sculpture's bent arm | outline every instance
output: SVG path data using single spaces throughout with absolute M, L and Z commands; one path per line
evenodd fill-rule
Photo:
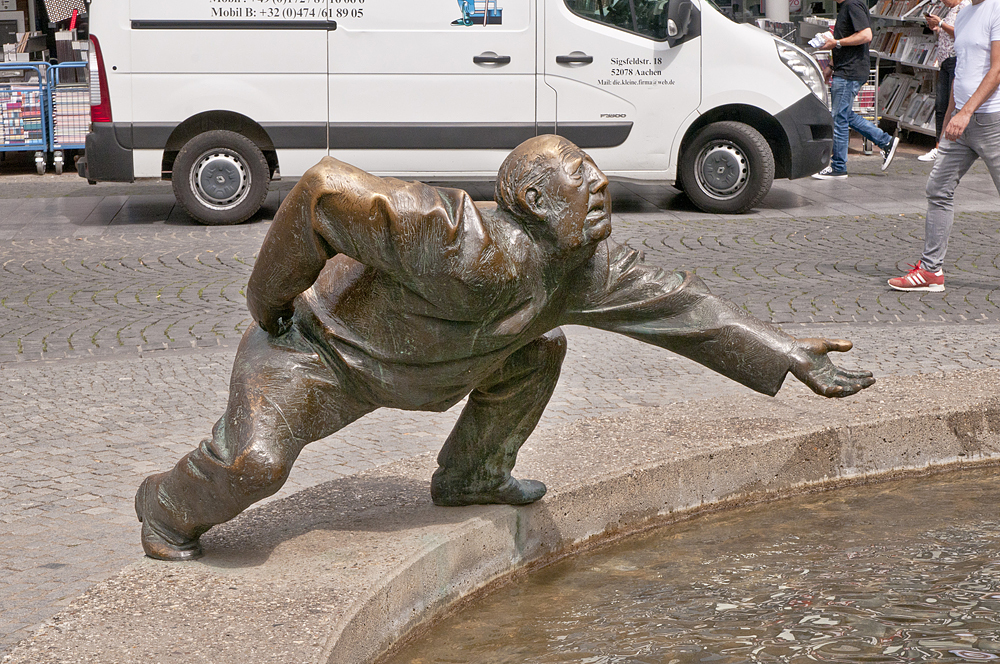
M 290 320 L 293 309 L 292 302 L 297 295 L 309 288 L 318 276 L 327 260 L 338 252 L 314 232 L 317 202 L 323 187 L 322 177 L 312 169 L 306 173 L 284 200 L 260 249 L 247 286 L 247 305 L 252 317 L 270 334 L 281 333 L 280 319 Z
M 618 333 L 674 351 L 762 393 L 773 395 L 779 390 L 786 374 L 801 361 L 798 342 L 775 326 L 753 317 L 729 302 L 712 295 L 705 284 L 693 274 L 684 272 L 669 273 L 645 265 L 641 254 L 631 248 L 604 242 L 574 286 L 575 299 L 567 313 L 565 322 L 590 326 Z
M 328 156 L 305 174 L 283 202 L 262 245 L 247 287 L 247 303 L 251 315 L 271 334 L 281 333 L 293 311 L 293 300 L 314 283 L 328 259 L 340 252 L 364 264 L 394 275 L 406 282 L 408 275 L 445 265 L 449 254 L 456 251 L 464 217 L 470 213 L 476 216 L 475 207 L 465 192 L 377 177 Z

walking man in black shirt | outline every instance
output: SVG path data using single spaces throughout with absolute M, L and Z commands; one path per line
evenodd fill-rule
M 873 39 L 869 16 L 865 0 L 838 0 L 838 13 L 832 38 L 821 48 L 832 51 L 832 68 L 826 68 L 825 74 L 828 81 L 832 73 L 832 107 L 834 122 L 834 133 L 833 148 L 830 166 L 812 176 L 817 179 L 847 179 L 846 163 L 848 151 L 849 130 L 853 129 L 879 147 L 883 156 L 882 171 L 886 170 L 893 158 L 899 139 L 893 137 L 853 111 L 853 102 L 861 87 L 868 80 L 870 67 L 868 43 Z

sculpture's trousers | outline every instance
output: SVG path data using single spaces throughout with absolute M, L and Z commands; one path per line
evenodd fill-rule
M 435 472 L 432 484 L 432 495 L 436 498 L 445 494 L 483 494 L 495 489 L 507 481 L 516 462 L 517 452 L 536 426 L 556 386 L 567 347 L 564 333 L 557 328 L 523 347 L 509 357 L 502 367 L 471 393 L 459 419 L 438 456 L 439 469 Z
M 301 350 L 310 347 L 296 329 L 275 341 L 255 325 L 244 336 L 235 359 L 226 414 L 214 426 L 212 436 L 180 460 L 172 470 L 150 478 L 155 498 L 144 516 L 173 540 L 195 539 L 214 525 L 228 521 L 255 502 L 278 492 L 304 445 L 332 434 L 380 405 L 359 400 L 346 370 L 331 369 L 317 354 Z M 435 475 L 435 485 L 443 491 L 474 492 L 497 487 L 509 478 L 518 450 L 533 430 L 555 387 L 566 349 L 565 336 L 558 328 L 522 347 L 470 394 L 469 400 L 438 458 L 442 467 Z

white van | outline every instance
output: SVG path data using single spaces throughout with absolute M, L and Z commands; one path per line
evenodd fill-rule
M 507 152 L 535 134 L 558 133 L 585 149 L 613 181 L 676 183 L 699 208 L 712 212 L 739 213 L 759 204 L 775 177 L 799 179 L 827 165 L 833 141 L 826 85 L 814 60 L 802 50 L 755 27 L 731 22 L 707 0 L 175 0 L 95 0 L 90 4 L 92 124 L 77 171 L 90 181 L 130 182 L 139 176 L 171 179 L 176 197 L 192 217 L 206 224 L 233 224 L 249 218 L 262 204 L 271 178 L 300 175 L 328 153 L 372 173 L 425 181 L 492 180 Z

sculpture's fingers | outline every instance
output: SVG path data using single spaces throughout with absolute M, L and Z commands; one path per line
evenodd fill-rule
M 860 376 L 849 378 L 845 376 L 839 377 L 838 384 L 839 391 L 835 394 L 828 395 L 831 396 L 848 396 L 856 393 L 871 386 L 877 381 L 870 374 L 866 376 Z
M 845 396 L 850 393 L 846 391 L 849 386 L 841 385 L 826 385 L 821 393 L 823 397 L 834 398 Z
M 853 344 L 851 341 L 844 339 L 823 339 L 827 351 L 847 352 L 853 348 Z
M 873 375 L 872 371 L 862 370 L 840 369 L 842 375 L 846 378 L 852 380 L 858 380 L 872 377 Z
M 809 338 L 801 338 L 796 340 L 802 347 L 816 354 L 825 354 L 831 351 L 845 352 L 850 350 L 853 346 L 853 342 L 843 339 Z
M 869 387 L 875 383 L 875 378 L 870 378 L 866 380 L 856 382 L 845 388 L 843 394 L 837 396 L 849 396 Z

